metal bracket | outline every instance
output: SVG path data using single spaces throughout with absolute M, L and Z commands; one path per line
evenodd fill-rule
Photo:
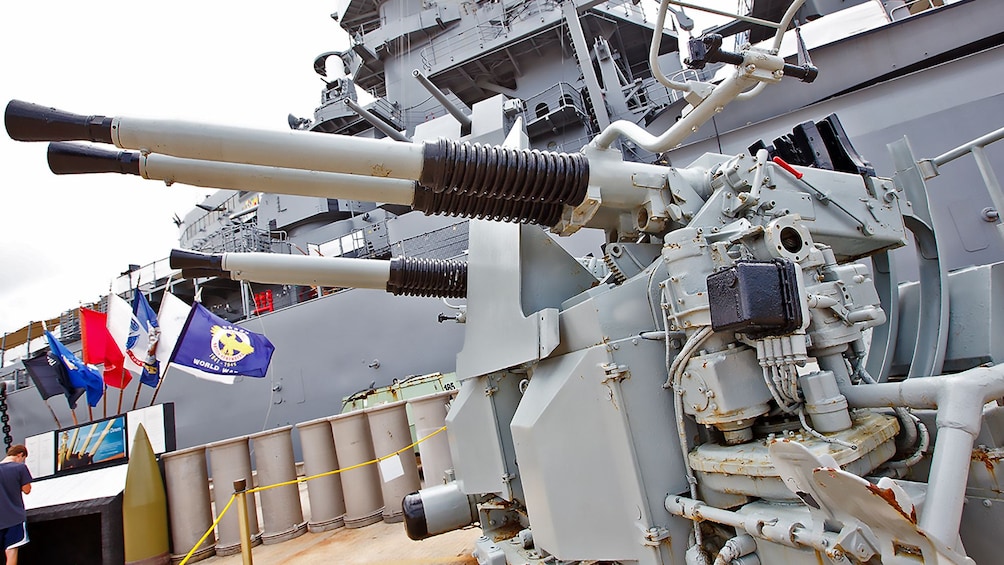
M 626 379 L 630 378 L 630 372 L 628 367 L 622 364 L 608 363 L 599 365 L 606 375 L 601 381 L 602 383 L 606 383 L 610 381 L 620 382 Z
M 654 526 L 647 529 L 644 533 L 644 545 L 651 546 L 657 546 L 661 544 L 662 540 L 668 539 L 671 535 L 669 530 L 660 526 Z
M 937 164 L 931 159 L 922 159 L 917 161 L 918 170 L 925 181 L 935 177 L 940 174 Z
M 842 550 L 845 554 L 852 555 L 860 562 L 866 562 L 879 552 L 876 546 L 877 541 L 874 535 L 863 526 L 858 525 L 856 526 L 846 526 L 840 533 L 838 539 L 837 547 Z

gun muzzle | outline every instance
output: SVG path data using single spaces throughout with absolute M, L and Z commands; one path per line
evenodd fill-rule
M 223 269 L 222 255 L 214 255 L 182 249 L 174 249 L 170 252 L 169 259 L 169 263 L 171 268 L 183 270 L 183 274 L 189 271 L 199 277 L 213 276 L 226 278 L 230 278 L 230 273 Z
M 63 142 L 49 143 L 47 157 L 50 170 L 55 174 L 115 173 L 140 175 L 140 154 L 136 152 L 122 151 L 114 151 L 94 146 Z
M 5 113 L 5 126 L 9 136 L 17 141 L 88 141 L 113 144 L 111 127 L 113 118 L 98 115 L 86 116 L 71 113 L 54 108 L 12 99 L 8 104 Z

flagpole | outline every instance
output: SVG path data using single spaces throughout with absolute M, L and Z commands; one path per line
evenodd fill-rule
M 148 406 L 153 406 L 160 389 L 166 377 L 168 366 L 169 368 L 170 363 L 167 363 L 163 369 L 160 373 L 160 378 L 156 387 L 155 388 L 153 395 Z
M 148 406 L 153 406 L 167 373 L 170 363 L 170 358 L 167 364 L 166 362 L 163 367 L 159 369 L 158 381 Z M 166 295 L 170 293 L 173 295 L 173 283 L 174 273 L 172 272 L 165 283 L 165 288 L 163 294 L 162 292 L 160 309 L 162 313 L 163 311 L 164 304 L 167 300 Z M 195 279 L 192 279 L 194 284 Z
M 80 424 L 79 423 L 77 417 L 75 413 L 75 409 L 71 407 L 70 411 L 72 418 L 73 423 L 75 426 Z
M 58 419 L 58 418 L 55 413 L 48 401 L 48 399 L 44 399 L 44 401 L 51 414 L 54 419 L 55 423 L 57 424 L 57 428 L 62 428 L 61 424 Z
M 122 414 L 122 404 L 124 392 L 125 384 L 118 388 L 120 392 L 119 394 L 117 414 Z M 126 373 L 125 363 L 123 361 L 122 376 L 120 383 L 124 383 L 125 379 Z
M 107 418 L 107 393 L 108 387 L 107 383 L 104 383 L 103 402 L 103 418 Z
M 140 395 L 142 384 L 142 378 L 137 379 L 137 389 L 135 395 L 132 409 L 135 410 L 137 409 L 138 400 Z M 145 372 L 145 367 L 144 370 Z

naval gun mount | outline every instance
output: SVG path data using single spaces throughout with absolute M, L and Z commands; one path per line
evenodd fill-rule
M 923 242 L 932 236 L 922 181 L 875 177 L 868 169 L 829 170 L 786 162 L 794 155 L 851 152 L 836 121 L 829 121 L 832 140 L 797 152 L 798 140 L 757 146 L 752 155 L 707 155 L 684 168 L 624 161 L 616 150 L 592 144 L 576 155 L 529 151 L 515 127 L 503 146 L 451 142 L 405 143 L 300 132 L 277 133 L 167 121 L 83 116 L 12 101 L 4 118 L 11 138 L 35 141 L 88 141 L 116 145 L 121 151 L 79 144 L 50 144 L 49 163 L 55 173 L 121 172 L 169 182 L 394 202 L 427 212 L 473 218 L 466 271 L 445 267 L 435 283 L 403 284 L 393 264 L 311 258 L 263 263 L 254 255 L 175 256 L 177 267 L 246 279 L 373 287 L 438 296 L 467 294 L 465 344 L 456 364 L 461 387 L 447 420 L 455 469 L 443 484 L 409 495 L 403 502 L 409 536 L 416 539 L 479 523 L 485 534 L 475 549 L 480 564 L 598 561 L 630 563 L 757 563 L 897 563 L 910 559 L 933 563 L 970 563 L 959 541 L 970 458 L 986 401 L 1004 396 L 1004 371 L 976 365 L 996 354 L 996 345 L 953 376 L 885 382 L 896 337 L 896 279 L 863 263 L 888 264 L 887 251 L 906 244 L 908 228 Z M 533 223 L 565 236 L 582 228 L 604 229 L 606 275 L 598 277 L 574 261 Z M 919 375 L 939 375 L 944 361 L 944 333 L 921 332 L 916 340 L 915 361 Z M 935 430 L 907 410 L 936 411 Z M 947 303 L 935 292 L 937 309 L 920 317 L 943 315 Z M 829 163 L 855 163 L 845 153 Z

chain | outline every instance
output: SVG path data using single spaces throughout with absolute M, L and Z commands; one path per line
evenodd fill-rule
M 8 414 L 6 383 L 0 383 L 0 421 L 3 424 L 1 429 L 3 433 L 3 439 L 5 446 L 5 451 L 11 447 L 13 443 L 13 439 L 10 434 L 11 430 L 9 423 L 10 418 Z

